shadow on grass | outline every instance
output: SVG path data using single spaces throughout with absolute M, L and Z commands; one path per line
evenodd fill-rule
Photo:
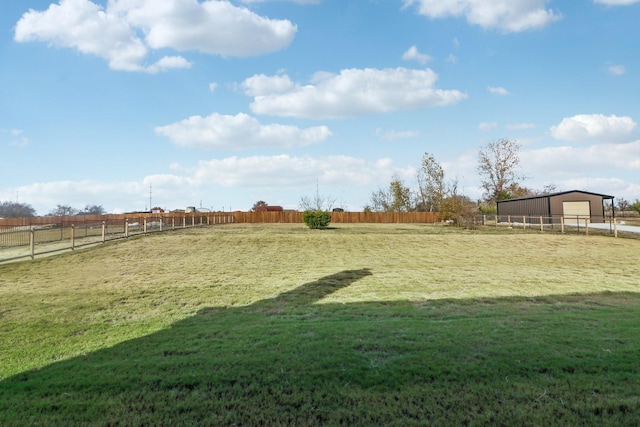
M 640 373 L 637 362 L 640 355 L 640 295 L 629 293 L 453 301 L 317 304 L 321 299 L 372 273 L 367 269 L 340 272 L 247 307 L 207 309 L 160 332 L 0 381 L 0 425 L 73 425 L 77 424 L 128 425 L 421 425 L 429 424 L 448 425 L 634 425 L 640 413 Z

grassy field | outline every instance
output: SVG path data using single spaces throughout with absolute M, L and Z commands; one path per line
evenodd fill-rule
M 301 225 L 227 225 L 138 237 L 42 259 L 0 265 L 0 425 L 524 425 L 637 425 L 640 418 L 640 241 L 606 237 L 550 234 L 491 228 L 475 231 L 428 225 L 340 225 L 325 231 L 312 231 Z

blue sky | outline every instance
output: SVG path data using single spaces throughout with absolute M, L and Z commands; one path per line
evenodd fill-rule
M 640 197 L 640 54 L 640 0 L 235 0 L 231 1 L 175 0 L 6 0 L 0 6 L 0 200 L 28 203 L 42 216 L 60 204 L 81 208 L 88 204 L 102 205 L 109 213 L 148 209 L 150 188 L 153 205 L 171 209 L 198 206 L 218 210 L 248 210 L 257 199 L 296 210 L 302 197 L 319 192 L 349 210 L 361 210 L 376 189 L 387 186 L 394 175 L 415 187 L 415 173 L 424 152 L 432 153 L 443 166 L 448 179 L 458 179 L 458 190 L 473 199 L 481 198 L 477 168 L 478 149 L 501 137 L 521 142 L 521 173 L 529 177 L 523 184 L 536 189 L 552 183 L 560 190 L 582 189 L 634 200 Z

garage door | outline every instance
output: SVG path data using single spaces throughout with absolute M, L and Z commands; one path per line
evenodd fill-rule
M 569 202 L 565 201 L 563 204 L 563 210 L 564 222 L 567 224 L 577 224 L 579 220 L 580 225 L 584 225 L 584 218 L 589 219 L 591 215 L 590 205 L 590 201 L 573 201 Z

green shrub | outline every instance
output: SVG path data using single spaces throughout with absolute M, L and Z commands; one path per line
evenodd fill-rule
M 309 228 L 314 229 L 327 229 L 331 220 L 331 216 L 329 212 L 325 211 L 313 210 L 308 210 L 303 213 L 302 218 L 305 223 Z

